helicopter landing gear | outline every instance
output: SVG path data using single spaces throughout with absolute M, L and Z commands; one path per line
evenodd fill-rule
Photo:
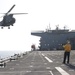
M 0 28 L 3 29 L 3 27 Z
M 10 27 L 7 28 L 10 29 Z

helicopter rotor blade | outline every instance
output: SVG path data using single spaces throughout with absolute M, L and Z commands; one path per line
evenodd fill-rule
M 15 3 L 6 14 L 6 15 L 15 7 Z
M 27 14 L 29 13 L 12 13 L 10 14 L 17 15 Z
M 27 14 L 29 13 L 9 13 L 15 15 Z M 0 13 L 1 14 L 7 14 L 5 13 Z

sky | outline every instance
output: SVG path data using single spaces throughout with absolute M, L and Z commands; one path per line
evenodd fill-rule
M 21 15 L 14 15 L 15 20 L 16 18 L 16 24 L 15 22 L 14 26 L 10 26 L 10 28 L 9 30 L 6 26 L 4 29 L 0 29 L 0 51 L 9 51 L 7 50 L 12 51 L 12 50 L 16 51 L 14 50 L 21 51 L 30 51 L 31 49 L 31 45 L 34 44 L 38 47 L 39 43 L 39 41 L 40 37 L 32 36 L 31 33 L 33 31 L 38 31 L 43 30 L 45 31 L 49 26 L 50 24 L 51 29 L 55 29 L 57 24 L 58 26 L 59 24 L 59 28 L 62 29 L 63 29 L 64 26 L 66 26 L 66 28 L 71 30 L 75 30 L 75 1 L 73 0 L 0 0 L 0 13 L 6 13 L 13 5 L 14 4 L 16 5 L 12 10 L 10 13 L 27 13 L 29 14 Z M 3 16 L 3 14 L 0 14 L 0 16 Z M 0 18 L 0 21 L 2 21 L 2 18 Z

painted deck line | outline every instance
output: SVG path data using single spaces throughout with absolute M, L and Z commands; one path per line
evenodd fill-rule
M 42 56 L 45 56 L 43 53 Z
M 63 75 L 71 75 L 69 74 L 64 70 L 60 67 L 54 67 Z
M 50 75 L 54 75 L 52 71 L 48 71 L 52 74 Z
M 8 71 L 6 72 L 0 72 L 0 74 L 10 73 L 14 73 L 12 74 L 17 73 L 22 73 L 29 72 L 33 72 L 31 71 Z
M 0 74 L 9 73 L 14 73 L 12 74 L 17 73 L 23 73 L 30 72 L 34 72 L 37 73 L 35 72 L 42 73 L 47 73 L 45 72 L 49 73 L 48 72 L 52 73 L 52 71 L 8 71 L 6 72 L 0 72 Z M 54 74 L 53 73 L 53 75 L 54 75 Z
M 45 57 L 49 62 L 53 62 L 53 61 L 49 59 L 49 58 L 45 56 Z

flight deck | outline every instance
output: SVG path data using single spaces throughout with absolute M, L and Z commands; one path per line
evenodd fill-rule
M 75 50 L 71 51 L 70 60 L 70 64 L 62 64 L 64 53 L 64 51 L 32 51 L 20 57 L 17 58 L 19 59 L 8 61 L 6 62 L 6 66 L 5 67 L 1 66 L 3 67 L 0 66 L 0 75 L 75 75 L 75 51 L 73 51 Z

